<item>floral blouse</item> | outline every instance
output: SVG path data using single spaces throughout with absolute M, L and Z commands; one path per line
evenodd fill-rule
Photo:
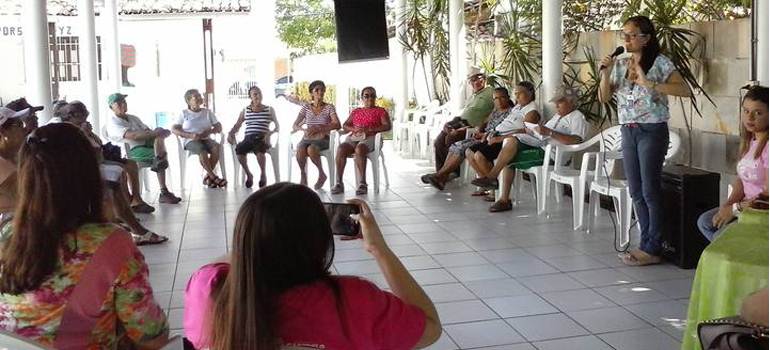
M 68 234 L 65 239 L 66 251 L 71 252 L 64 257 L 65 249 L 60 248 L 58 265 L 55 272 L 45 280 L 38 289 L 17 295 L 0 294 L 0 328 L 37 341 L 46 346 L 52 346 L 56 338 L 58 328 L 68 299 L 90 259 L 102 242 L 118 228 L 111 224 L 85 224 L 78 229 L 75 234 Z M 167 318 L 153 296 L 152 289 L 149 283 L 149 273 L 142 254 L 135 246 L 133 257 L 125 263 L 112 288 L 107 294 L 95 327 L 92 331 L 89 349 L 126 348 L 127 343 L 144 342 L 155 338 L 168 330 Z
M 611 83 L 615 90 L 615 95 L 617 102 L 618 119 L 620 124 L 639 123 L 660 123 L 667 122 L 669 118 L 668 97 L 663 94 L 635 84 L 626 78 L 628 66 L 632 58 L 628 57 L 616 60 L 611 75 Z M 647 79 L 658 84 L 666 82 L 675 69 L 673 62 L 668 58 L 662 55 L 658 55 L 646 75 Z

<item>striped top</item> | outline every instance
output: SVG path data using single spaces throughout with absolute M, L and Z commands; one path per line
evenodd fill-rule
M 244 111 L 245 133 L 246 136 L 255 135 L 265 135 L 270 131 L 269 126 L 272 121 L 272 107 L 262 105 L 258 111 L 253 111 L 251 106 L 247 106 Z
M 308 103 L 309 104 L 305 104 L 300 112 L 304 117 L 304 123 L 308 126 L 329 125 L 332 121 L 331 115 L 333 114 L 336 115 L 336 111 L 334 105 L 330 104 L 325 104 L 319 114 L 313 113 L 312 105 Z

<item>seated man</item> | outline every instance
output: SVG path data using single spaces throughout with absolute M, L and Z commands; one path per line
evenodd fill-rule
M 169 166 L 164 140 L 172 133 L 168 130 L 158 127 L 153 130 L 148 127 L 137 117 L 127 113 L 126 94 L 114 93 L 108 97 L 108 104 L 114 113 L 108 122 L 106 128 L 107 135 L 115 143 L 121 142 L 129 144 L 130 148 L 127 157 L 142 165 L 151 164 L 151 170 L 156 172 L 161 191 L 159 198 L 159 203 L 178 204 L 182 200 L 169 191 L 166 184 L 165 171 Z
M 473 67 L 468 77 L 468 81 L 473 90 L 473 94 L 469 99 L 466 104 L 461 115 L 446 123 L 441 133 L 437 135 L 434 141 L 435 169 L 437 173 L 442 169 L 449 154 L 449 148 L 456 142 L 465 139 L 466 135 L 466 130 L 470 127 L 479 128 L 486 121 L 493 109 L 493 88 L 486 85 L 486 76 L 481 72 L 479 68 Z M 421 176 L 421 182 L 428 184 L 431 173 Z M 455 178 L 459 176 L 460 169 L 458 168 L 453 172 Z
M 343 125 L 343 133 L 349 134 L 340 145 L 336 153 L 337 181 L 330 193 L 335 194 L 344 193 L 343 175 L 348 155 L 355 155 L 355 172 L 360 182 L 357 186 L 356 195 L 366 195 L 368 191 L 366 180 L 367 155 L 376 148 L 374 142 L 376 133 L 387 131 L 391 129 L 390 117 L 385 109 L 375 105 L 377 95 L 374 87 L 364 87 L 360 95 L 363 101 L 363 107 L 354 109 L 347 120 Z
M 205 173 L 203 184 L 211 188 L 225 187 L 227 183 L 226 179 L 218 177 L 215 172 L 221 153 L 221 145 L 217 142 L 211 139 L 210 134 L 222 133 L 222 126 L 212 111 L 203 106 L 203 98 L 197 89 L 191 89 L 185 92 L 184 98 L 187 104 L 187 108 L 183 110 L 172 126 L 172 132 L 176 135 L 184 139 L 184 149 L 193 154 L 198 155 L 200 163 Z
M 81 129 L 95 150 L 100 164 L 103 179 L 106 186 L 106 196 L 112 200 L 107 202 L 114 208 L 115 215 L 127 225 L 137 245 L 158 244 L 167 241 L 168 237 L 157 234 L 142 226 L 133 213 L 128 200 L 128 190 L 125 177 L 128 171 L 124 171 L 126 165 L 134 162 L 127 159 L 121 158 L 104 151 L 104 146 L 100 138 L 91 130 L 91 126 L 87 119 L 89 112 L 83 103 L 79 101 L 74 101 L 62 107 L 57 109 L 57 115 L 62 122 L 72 124 Z M 136 169 L 136 165 L 132 164 L 131 169 Z M 153 212 L 155 208 L 150 207 Z M 144 203 L 145 206 L 150 206 Z
M 588 131 L 588 125 L 582 112 L 576 109 L 576 104 L 578 96 L 576 90 L 569 87 L 561 86 L 555 91 L 554 96 L 550 101 L 556 104 L 556 114 L 544 125 L 536 127 L 536 134 L 543 137 L 535 137 L 533 132 L 528 129 L 528 134 L 518 135 L 510 140 L 504 147 L 497 162 L 488 176 L 481 181 L 475 181 L 474 185 L 480 183 L 486 188 L 498 188 L 496 177 L 501 168 L 503 173 L 503 185 L 500 199 L 489 208 L 490 212 L 508 211 L 512 209 L 512 204 L 510 198 L 510 192 L 516 169 L 525 169 L 543 164 L 544 153 L 543 149 L 547 143 L 549 138 L 563 144 L 576 144 L 582 142 Z

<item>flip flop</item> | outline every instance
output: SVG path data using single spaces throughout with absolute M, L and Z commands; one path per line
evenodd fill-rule
M 440 183 L 439 182 L 435 175 L 432 175 L 428 177 L 428 178 L 430 185 L 439 190 L 439 191 L 443 191 L 444 189 L 444 185 Z
M 485 196 L 489 195 L 489 191 L 485 190 L 479 190 L 471 193 L 471 196 L 477 197 L 480 196 Z
M 144 235 L 136 235 L 132 234 L 134 241 L 137 246 L 150 245 L 160 244 L 165 242 L 169 240 L 169 238 L 165 236 L 159 235 L 151 231 L 147 231 Z

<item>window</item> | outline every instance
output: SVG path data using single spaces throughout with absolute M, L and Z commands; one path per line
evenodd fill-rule
M 80 64 L 80 56 L 79 37 L 75 36 L 59 36 L 55 38 L 55 45 L 51 45 L 51 52 L 52 72 L 54 77 L 58 77 L 59 81 L 81 81 Z M 97 52 L 97 74 L 98 80 L 102 80 L 102 60 L 101 39 L 98 35 L 96 38 Z

